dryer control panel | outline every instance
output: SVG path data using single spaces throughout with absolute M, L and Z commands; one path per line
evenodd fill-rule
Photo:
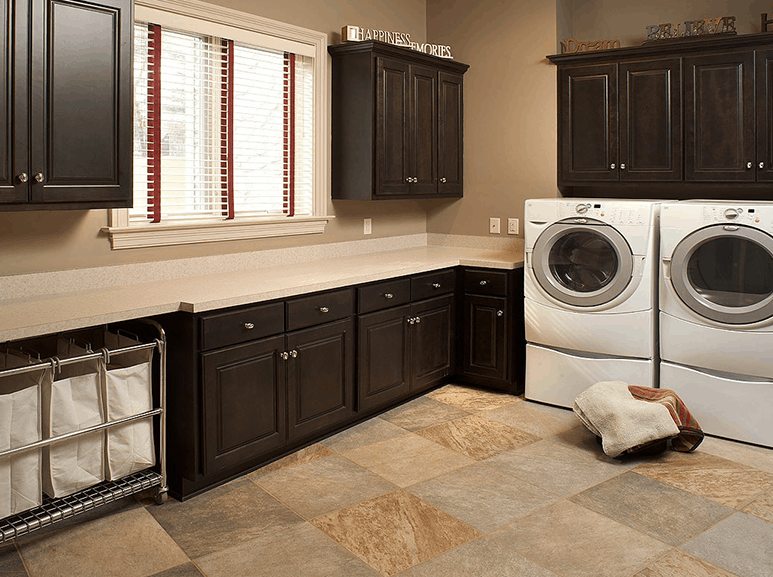
M 567 219 L 572 217 L 593 219 L 614 225 L 645 225 L 649 224 L 652 205 L 648 203 L 630 202 L 624 203 L 611 201 L 607 202 L 587 200 L 577 201 L 565 201 L 558 204 L 558 216 L 560 220 Z

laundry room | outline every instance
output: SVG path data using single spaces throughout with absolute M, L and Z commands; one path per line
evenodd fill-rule
M 2 5 L 0 63 L 0 307 L 0 576 L 5 577 L 284 577 L 502 577 L 770 577 L 773 569 L 773 230 L 773 5 L 766 1 L 474 0 L 9 0 Z

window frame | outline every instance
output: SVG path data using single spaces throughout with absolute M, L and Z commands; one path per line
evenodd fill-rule
M 272 20 L 251 14 L 205 3 L 198 0 L 136 0 L 134 19 L 155 21 L 162 20 L 160 24 L 184 29 L 191 19 L 202 21 L 222 32 L 223 27 L 236 29 L 235 33 L 255 33 L 309 46 L 313 50 L 315 83 L 314 94 L 314 169 L 313 216 L 273 217 L 240 217 L 230 220 L 197 220 L 154 223 L 129 220 L 129 209 L 110 209 L 108 226 L 101 230 L 109 234 L 112 250 L 149 247 L 324 233 L 327 222 L 334 217 L 326 215 L 330 195 L 330 115 L 329 96 L 330 92 L 329 59 L 327 52 L 327 34 Z

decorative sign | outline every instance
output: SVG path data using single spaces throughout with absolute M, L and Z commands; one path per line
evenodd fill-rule
M 343 26 L 341 36 L 344 41 L 361 41 L 374 40 L 408 48 L 431 55 L 443 58 L 452 59 L 451 50 L 451 46 L 412 42 L 409 34 L 399 32 L 374 29 L 366 29 L 355 26 Z
M 580 42 L 574 39 L 565 39 L 562 43 L 562 47 L 563 53 L 576 53 L 581 52 L 603 50 L 621 47 L 619 39 L 609 40 L 603 40 Z
M 736 16 L 726 16 L 699 20 L 669 23 L 647 26 L 647 42 L 684 37 L 705 36 L 723 34 L 737 34 L 735 26 Z

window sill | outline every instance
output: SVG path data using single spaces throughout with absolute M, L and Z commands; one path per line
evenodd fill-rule
M 332 217 L 296 217 L 289 219 L 264 220 L 260 219 L 243 219 L 231 221 L 203 222 L 185 222 L 161 224 L 144 223 L 127 226 L 109 226 L 101 230 L 109 234 L 112 248 L 116 250 L 238 240 L 323 233 L 327 223 Z

